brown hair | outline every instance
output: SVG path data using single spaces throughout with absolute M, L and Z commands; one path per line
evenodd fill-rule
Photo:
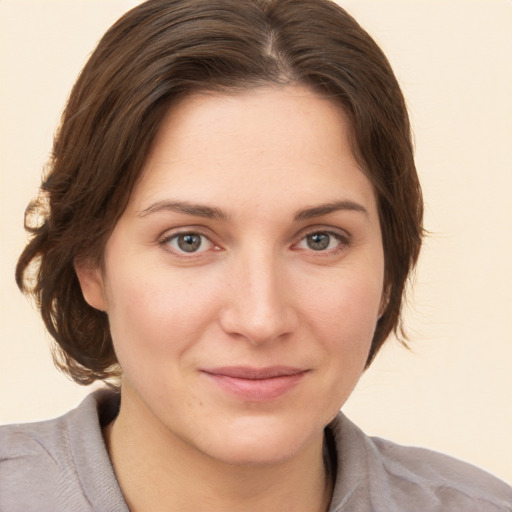
M 387 306 L 377 325 L 367 364 L 368 366 L 391 331 L 402 334 L 400 314 L 406 280 L 417 259 L 421 243 L 423 203 L 413 157 L 409 122 L 404 99 L 387 59 L 369 35 L 342 8 L 327 0 L 149 0 L 125 14 L 104 36 L 78 78 L 64 112 L 39 198 L 28 206 L 25 227 L 33 236 L 21 255 L 15 272 L 18 286 L 35 297 L 48 330 L 56 342 L 54 353 L 56 364 L 78 382 L 85 384 L 117 375 L 119 371 L 112 343 L 107 315 L 85 303 L 73 265 L 77 256 L 99 265 L 107 239 L 123 211 L 165 113 L 177 98 L 198 90 L 230 90 L 257 86 L 263 83 L 304 83 L 341 104 L 352 122 L 354 153 L 376 189 L 384 247 Z

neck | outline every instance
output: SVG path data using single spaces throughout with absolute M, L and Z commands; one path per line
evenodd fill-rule
M 115 421 L 105 428 L 104 433 L 107 446 L 119 483 L 131 512 L 179 510 L 201 510 L 229 512 L 242 510 L 249 512 L 292 510 L 296 512 L 324 512 L 328 509 L 332 492 L 332 482 L 326 470 L 323 458 L 323 437 L 317 438 L 289 459 L 267 464 L 232 464 L 213 459 L 175 436 L 151 416 L 138 414 L 132 408 L 127 412 L 122 400 L 119 414 Z

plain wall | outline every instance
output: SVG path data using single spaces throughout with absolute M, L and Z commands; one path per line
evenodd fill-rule
M 417 162 L 426 202 L 426 227 L 430 233 L 423 250 L 405 320 L 411 334 L 411 351 L 404 350 L 393 338 L 364 377 L 343 410 L 367 432 L 402 443 L 429 447 L 471 462 L 512 483 L 512 173 L 512 2 L 505 0 L 352 0 L 341 2 L 374 37 L 386 52 L 405 91 L 415 132 Z M 54 369 L 48 348 L 49 341 L 35 307 L 18 292 L 13 277 L 14 264 L 26 240 L 22 225 L 24 207 L 36 194 L 62 108 L 76 76 L 101 35 L 118 16 L 138 2 L 130 0 L 2 0 L 0 6 L 0 423 L 39 420 L 66 412 L 91 390 L 72 383 Z

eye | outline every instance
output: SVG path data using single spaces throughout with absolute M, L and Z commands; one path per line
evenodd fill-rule
M 345 245 L 348 245 L 347 237 L 344 237 L 340 234 L 328 231 L 316 231 L 308 234 L 300 240 L 296 247 L 300 249 L 306 249 L 319 252 L 324 251 L 328 252 L 333 251 Z
M 162 243 L 168 246 L 177 253 L 189 253 L 187 254 L 203 252 L 212 248 L 213 244 L 206 236 L 199 233 L 188 232 L 184 233 L 180 233 L 166 238 Z

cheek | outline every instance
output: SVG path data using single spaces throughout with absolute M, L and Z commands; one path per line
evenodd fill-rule
M 332 357 L 332 364 L 339 364 L 348 367 L 363 367 L 369 351 L 378 319 L 382 290 L 382 285 L 378 274 L 374 275 L 363 272 L 352 272 L 346 274 L 339 279 L 325 280 L 321 286 L 310 287 L 308 294 L 304 293 L 304 299 L 306 314 L 311 331 L 321 340 Z
M 211 286 L 208 279 L 190 281 L 185 273 L 177 273 L 154 266 L 140 266 L 127 268 L 120 265 L 110 275 L 107 291 L 109 321 L 115 348 L 121 363 L 124 355 L 132 359 L 143 358 L 158 358 L 163 355 L 171 353 L 177 355 L 183 352 L 201 337 L 201 333 L 206 330 L 208 324 L 215 319 L 216 313 L 215 287 Z
M 373 330 L 377 321 L 382 294 L 382 279 L 380 274 L 362 271 L 356 271 L 340 272 L 340 275 L 319 281 L 312 280 L 298 292 L 303 296 L 303 302 L 308 310 L 310 318 L 315 319 L 319 328 L 337 325 L 347 328 L 355 328 L 364 331 Z

